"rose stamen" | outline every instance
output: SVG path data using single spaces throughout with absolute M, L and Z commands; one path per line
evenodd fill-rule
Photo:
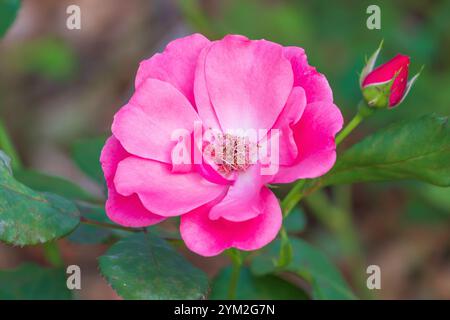
M 224 175 L 228 175 L 237 171 L 239 172 L 244 171 L 254 162 L 255 146 L 257 146 L 246 137 L 235 136 L 228 134 L 220 134 L 214 143 L 214 151 L 212 155 L 214 163 L 218 166 L 218 171 Z

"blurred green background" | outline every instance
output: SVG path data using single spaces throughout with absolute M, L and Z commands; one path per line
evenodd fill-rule
M 450 1 L 377 1 L 343 0 L 339 1 L 261 0 L 240 1 L 160 0 L 108 0 L 24 0 L 18 18 L 0 45 L 0 116 L 5 121 L 22 158 L 29 167 L 73 179 L 93 192 L 101 193 L 72 163 L 69 156 L 71 145 L 79 139 L 98 136 L 109 132 L 113 114 L 126 102 L 132 92 L 134 76 L 140 61 L 163 49 L 170 40 L 194 32 L 200 32 L 215 40 L 229 33 L 242 34 L 254 39 L 263 38 L 287 45 L 302 46 L 306 51 L 310 63 L 327 76 L 334 93 L 335 101 L 348 121 L 353 114 L 360 97 L 357 78 L 366 56 L 370 55 L 384 38 L 384 47 L 378 62 L 386 61 L 398 52 L 411 56 L 410 74 L 414 74 L 425 64 L 425 69 L 409 96 L 398 109 L 379 113 L 354 132 L 341 148 L 345 148 L 376 129 L 398 120 L 433 112 L 448 116 L 450 107 Z M 450 298 L 450 190 L 414 182 L 396 182 L 359 185 L 334 191 L 346 193 L 360 240 L 366 264 L 378 264 L 382 271 L 382 289 L 374 294 L 380 298 Z M 85 252 L 82 247 L 67 244 L 65 258 L 77 262 L 91 270 L 81 295 L 86 298 L 110 298 L 116 296 L 96 273 L 95 252 L 105 249 L 100 246 Z M 299 234 L 322 248 L 339 263 L 345 275 L 351 268 L 351 259 L 336 244 L 332 235 L 316 222 L 305 207 L 306 226 Z M 25 259 L 41 259 L 33 249 L 20 250 L 0 245 L 0 268 L 12 268 Z M 74 3 L 81 7 L 82 30 L 66 29 L 66 7 Z M 375 3 L 381 7 L 381 30 L 368 30 L 366 26 L 366 7 Z M 189 255 L 213 275 L 222 263 L 221 258 L 204 261 Z

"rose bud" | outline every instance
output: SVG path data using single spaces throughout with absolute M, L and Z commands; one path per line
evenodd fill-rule
M 410 58 L 402 54 L 398 54 L 392 59 L 384 64 L 373 69 L 376 60 L 381 49 L 381 45 L 369 60 L 361 73 L 360 82 L 360 86 L 365 100 L 370 107 L 383 108 L 391 108 L 400 104 L 408 94 L 410 89 L 420 73 L 417 74 L 408 82 L 408 73 Z

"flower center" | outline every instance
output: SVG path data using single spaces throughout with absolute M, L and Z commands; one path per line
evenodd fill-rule
M 215 140 L 212 144 L 213 148 L 211 152 L 211 157 L 216 165 L 219 172 L 224 175 L 228 175 L 236 171 L 245 171 L 250 165 L 255 163 L 257 151 L 257 144 L 253 142 L 247 137 L 236 136 L 229 134 L 220 134 L 215 137 Z

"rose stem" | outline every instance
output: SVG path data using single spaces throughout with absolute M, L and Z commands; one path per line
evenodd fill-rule
M 143 231 L 142 228 L 137 228 L 137 229 L 125 227 L 119 225 L 115 225 L 110 223 L 105 222 L 101 222 L 89 219 L 85 217 L 80 217 L 81 224 L 82 223 L 89 225 L 92 225 L 105 228 L 114 229 L 131 232 L 141 232 Z
M 232 270 L 229 289 L 228 294 L 228 300 L 232 300 L 236 299 L 236 295 L 239 278 L 241 266 L 242 266 L 242 258 L 238 249 L 230 249 L 228 252 L 231 258 L 232 262 Z

